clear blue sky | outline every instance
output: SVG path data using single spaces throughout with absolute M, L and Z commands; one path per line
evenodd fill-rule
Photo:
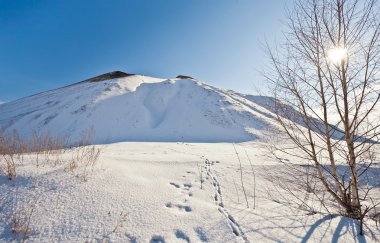
M 271 40 L 280 37 L 284 15 L 285 0 L 256 1 L 252 0 L 77 0 L 27 0 L 0 0 L 0 101 L 9 101 L 39 92 L 76 82 L 106 72 L 117 70 L 159 77 L 174 77 L 179 74 L 191 75 L 215 86 L 247 93 L 255 93 L 255 86 L 262 86 L 263 80 L 258 71 L 266 61 L 262 46 L 265 39 Z

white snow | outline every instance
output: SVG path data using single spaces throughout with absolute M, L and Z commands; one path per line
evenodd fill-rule
M 34 156 L 28 155 L 17 166 L 17 177 L 10 181 L 0 172 L 0 242 L 22 241 L 23 234 L 12 232 L 15 216 L 31 217 L 27 242 L 287 242 L 371 242 L 380 237 L 380 231 L 371 220 L 366 221 L 364 236 L 358 236 L 358 222 L 339 216 L 333 217 L 290 208 L 271 197 L 274 190 L 266 175 L 269 170 L 281 166 L 266 155 L 265 135 L 276 136 L 272 98 L 244 95 L 219 89 L 193 79 L 160 79 L 137 75 L 97 82 L 83 82 L 0 105 L 0 126 L 7 132 L 17 131 L 27 138 L 34 131 L 60 137 L 69 134 L 71 143 L 78 141 L 84 131 L 92 128 L 95 132 L 95 141 L 102 152 L 98 164 L 85 182 L 66 169 L 63 165 L 42 164 L 36 168 Z M 236 147 L 242 163 L 243 179 L 249 205 L 247 209 L 240 178 L 240 166 L 232 142 L 237 142 Z
M 69 135 L 72 142 L 76 142 L 83 131 L 91 130 L 95 131 L 95 142 L 101 144 L 122 141 L 166 141 L 217 142 L 240 142 L 262 137 L 269 130 L 275 126 L 270 111 L 236 93 L 224 91 L 192 79 L 160 79 L 137 75 L 98 82 L 83 82 L 62 88 L 42 93 L 4 104 L 0 108 L 0 125 L 6 132 L 16 130 L 24 136 L 30 136 L 33 130 L 61 137 Z
M 366 235 L 359 237 L 357 223 L 346 218 L 317 215 L 308 215 L 303 211 L 290 209 L 272 200 L 267 193 L 268 183 L 263 177 L 268 166 L 262 147 L 266 145 L 256 142 L 237 144 L 236 147 L 242 159 L 245 185 L 250 207 L 246 207 L 240 180 L 239 166 L 232 143 L 156 143 L 124 142 L 103 146 L 99 165 L 85 183 L 59 167 L 43 166 L 38 168 L 33 164 L 26 161 L 20 166 L 15 180 L 9 182 L 4 175 L 0 175 L 0 240 L 11 241 L 18 237 L 10 231 L 10 214 L 15 210 L 28 212 L 35 204 L 35 210 L 31 218 L 28 242 L 101 242 L 105 240 L 112 242 L 159 242 L 160 238 L 166 242 L 337 242 L 373 242 L 370 230 L 379 238 L 380 232 L 369 220 L 366 229 Z M 244 148 L 252 161 L 256 177 L 256 208 L 253 209 L 254 182 L 251 168 L 245 155 Z M 201 169 L 205 181 L 201 190 L 200 177 Z M 205 163 L 206 157 L 211 163 Z

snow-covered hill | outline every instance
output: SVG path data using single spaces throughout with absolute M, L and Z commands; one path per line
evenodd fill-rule
M 269 131 L 276 129 L 274 99 L 269 97 L 245 95 L 219 89 L 192 78 L 183 76 L 173 79 L 162 79 L 112 72 L 71 85 L 0 105 L 0 126 L 8 132 L 17 129 L 20 135 L 27 136 L 34 130 L 40 133 L 49 132 L 56 136 L 70 135 L 72 142 L 78 141 L 82 133 L 91 128 L 95 131 L 96 143 L 113 143 L 106 145 L 86 146 L 62 150 L 44 151 L 45 146 L 36 153 L 8 154 L 0 158 L 0 242 L 109 242 L 378 242 L 380 232 L 374 220 L 365 219 L 365 236 L 358 236 L 359 225 L 357 221 L 341 216 L 319 213 L 320 205 L 312 194 L 308 193 L 298 198 L 311 205 L 307 210 L 289 205 L 287 197 L 292 198 L 282 186 L 272 182 L 275 178 L 267 172 L 285 172 L 284 176 L 292 176 L 282 163 L 268 157 L 268 144 L 259 140 L 240 143 L 226 143 L 232 141 L 240 142 L 263 137 Z M 307 165 L 302 157 L 298 159 L 291 154 L 281 154 L 281 160 Z M 5 170 L 9 163 L 5 159 L 14 157 L 14 178 L 10 181 Z M 288 109 L 295 120 L 298 116 L 295 109 Z M 15 145 L 26 145 L 15 136 Z M 373 195 L 380 195 L 379 188 L 374 188 Z M 198 143 L 174 142 L 167 141 L 193 141 Z M 288 141 L 283 141 L 285 147 L 290 147 Z M 97 150 L 100 159 L 94 159 Z M 225 143 L 199 143 L 208 141 Z
M 161 79 L 138 75 L 130 75 L 120 72 L 112 72 L 65 87 L 41 93 L 4 104 L 0 106 L 0 127 L 7 132 L 14 130 L 25 136 L 29 136 L 34 130 L 41 133 L 48 132 L 56 136 L 69 136 L 72 142 L 77 141 L 83 132 L 93 130 L 96 137 L 94 143 L 108 143 L 120 141 L 180 141 L 203 142 L 241 142 L 259 138 L 275 126 L 273 113 L 265 108 L 262 103 L 254 101 L 261 98 L 247 100 L 243 95 L 230 91 L 225 91 L 206 84 L 190 77 L 182 76 L 172 79 Z

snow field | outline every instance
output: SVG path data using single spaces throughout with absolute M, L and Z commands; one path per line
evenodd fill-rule
M 267 195 L 272 186 L 265 179 L 265 172 L 272 166 L 280 166 L 273 163 L 267 164 L 267 159 L 262 149 L 263 144 L 255 142 L 237 144 L 236 147 L 242 162 L 244 184 L 249 204 L 247 209 L 240 181 L 240 169 L 232 143 L 150 143 L 126 142 L 106 145 L 100 145 L 102 151 L 99 162 L 86 181 L 81 180 L 73 174 L 65 172 L 62 167 L 42 166 L 38 168 L 27 160 L 18 167 L 18 175 L 15 180 L 8 181 L 2 173 L 0 179 L 0 240 L 8 242 L 23 238 L 21 234 L 13 234 L 10 228 L 12 213 L 23 212 L 27 215 L 34 208 L 30 223 L 28 242 L 101 242 L 105 240 L 112 242 L 318 242 L 322 241 L 335 242 L 370 242 L 374 241 L 369 232 L 380 235 L 373 222 L 368 221 L 365 237 L 357 237 L 358 224 L 344 217 L 334 217 L 316 214 L 311 215 L 304 211 L 288 208 Z M 256 186 L 253 179 L 251 166 L 243 150 L 247 151 L 256 173 Z M 256 194 L 256 208 L 253 209 L 254 194 Z

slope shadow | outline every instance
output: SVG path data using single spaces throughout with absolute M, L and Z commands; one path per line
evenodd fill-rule
M 270 111 L 275 114 L 278 114 L 279 116 L 289 120 L 303 127 L 306 127 L 303 114 L 302 114 L 291 106 L 283 104 L 280 101 L 273 97 L 265 96 L 261 96 L 238 94 L 246 99 Z M 325 125 L 323 121 L 314 117 L 310 117 L 309 120 L 312 131 L 319 134 L 323 134 L 326 130 L 325 129 Z M 331 132 L 330 137 L 336 140 L 344 140 L 345 135 L 343 130 L 338 127 L 339 125 L 329 124 L 329 128 Z M 373 144 L 374 143 L 378 144 L 379 142 L 360 135 L 355 137 L 355 142 L 361 142 Z M 281 108 L 278 107 L 280 103 Z

